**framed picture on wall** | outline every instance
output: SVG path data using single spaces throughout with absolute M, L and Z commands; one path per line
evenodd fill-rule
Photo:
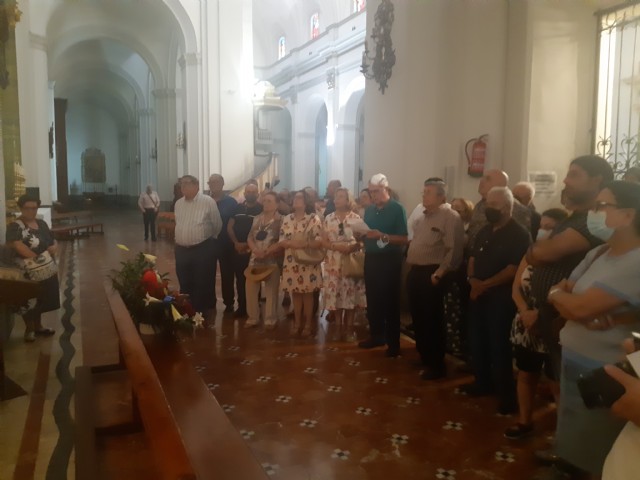
M 82 179 L 83 183 L 106 183 L 106 166 L 105 155 L 100 149 L 94 148 L 87 148 L 83 153 L 81 158 L 82 160 Z

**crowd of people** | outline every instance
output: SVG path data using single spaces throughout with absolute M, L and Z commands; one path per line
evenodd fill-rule
M 534 203 L 535 191 L 532 185 L 523 181 L 510 188 L 506 172 L 488 170 L 479 182 L 480 200 L 475 204 L 464 198 L 447 199 L 447 186 L 441 178 L 431 177 L 424 182 L 422 200 L 408 216 L 383 174 L 374 175 L 357 199 L 336 180 L 331 181 L 322 200 L 311 187 L 294 192 L 259 191 L 256 182 L 247 183 L 241 203 L 223 193 L 224 179 L 216 174 L 209 179 L 209 195 L 200 191 L 197 178 L 187 175 L 180 179 L 182 198 L 176 201 L 176 269 L 182 292 L 190 294 L 194 307 L 213 320 L 215 271 L 219 263 L 225 312 L 246 320 L 245 328 L 277 327 L 279 299 L 292 305 L 291 336 L 314 337 L 318 334 L 320 311 L 329 311 L 327 319 L 337 324 L 340 340 L 355 341 L 353 325 L 357 311 L 366 314 L 369 335 L 357 344 L 363 350 L 386 346 L 386 357 L 400 357 L 401 301 L 405 290 L 423 379 L 432 382 L 448 376 L 446 353 L 453 353 L 468 362 L 475 380 L 461 389 L 470 397 L 495 396 L 498 414 L 518 414 L 518 421 L 504 432 L 505 437 L 515 441 L 534 433 L 533 408 L 540 378 L 544 374 L 559 408 L 554 448 L 536 453 L 540 460 L 553 465 L 546 478 L 601 478 L 632 478 L 621 473 L 621 462 L 605 461 L 624 426 L 624 419 L 631 420 L 619 449 L 634 445 L 639 453 L 640 381 L 608 366 L 607 371 L 627 387 L 627 394 L 611 409 L 586 409 L 576 383 L 580 376 L 624 358 L 623 341 L 640 328 L 638 279 L 640 255 L 640 184 L 632 175 L 614 182 L 611 166 L 599 156 L 587 155 L 571 160 L 562 193 L 562 206 L 537 213 Z

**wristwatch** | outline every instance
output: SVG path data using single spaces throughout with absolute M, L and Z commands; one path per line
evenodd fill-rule
M 390 243 L 389 242 L 389 236 L 385 234 L 384 233 L 381 237 L 381 241 L 386 244 Z

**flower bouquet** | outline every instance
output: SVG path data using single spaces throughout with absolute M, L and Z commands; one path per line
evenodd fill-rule
M 191 330 L 202 326 L 203 318 L 201 314 L 194 311 L 188 296 L 177 291 L 170 289 L 167 273 L 159 274 L 156 269 L 156 257 L 139 252 L 133 259 L 122 261 L 120 270 L 113 270 L 110 277 L 114 289 L 118 291 L 138 328 L 141 334 L 155 334 L 163 332 L 174 332 L 178 330 Z M 128 252 L 128 247 L 117 245 L 122 249 Z

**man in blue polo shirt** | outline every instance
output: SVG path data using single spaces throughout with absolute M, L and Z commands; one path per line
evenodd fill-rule
M 370 229 L 367 233 L 364 241 L 365 247 L 365 265 L 364 270 L 367 304 L 367 313 L 370 330 L 370 338 L 359 343 L 359 348 L 373 348 L 387 344 L 386 357 L 397 357 L 400 353 L 400 292 L 403 249 L 407 242 L 407 221 L 405 209 L 401 204 L 391 198 L 389 190 L 389 183 L 385 175 L 377 174 L 370 179 L 369 188 L 373 204 L 365 210 L 364 221 Z

